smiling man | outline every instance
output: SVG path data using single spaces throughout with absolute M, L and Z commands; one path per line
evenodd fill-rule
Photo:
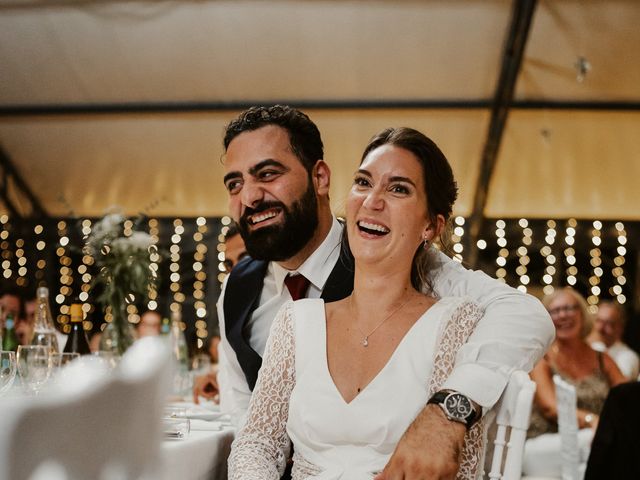
M 277 312 L 284 303 L 300 296 L 322 298 L 328 302 L 345 298 L 353 288 L 352 260 L 340 251 L 342 227 L 331 212 L 329 198 L 330 170 L 324 159 L 320 134 L 314 123 L 302 112 L 285 106 L 251 107 L 228 125 L 224 140 L 226 153 L 224 182 L 229 194 L 229 209 L 240 230 L 250 256 L 239 263 L 227 278 L 218 305 L 221 334 L 219 383 L 222 409 L 242 425 L 257 377 L 271 324 Z M 474 407 L 474 413 L 457 419 L 453 411 L 446 417 L 442 397 L 438 392 L 404 435 L 381 478 L 453 478 L 458 467 L 458 457 L 465 430 L 498 400 L 513 369 L 529 371 L 545 352 L 553 337 L 553 326 L 545 310 L 538 301 L 494 280 L 482 273 L 469 271 L 440 253 L 431 278 L 437 296 L 470 296 L 485 309 L 485 315 L 459 354 L 453 372 L 442 388 L 448 393 L 454 393 Z M 217 393 L 218 378 L 213 377 L 196 382 L 194 397 L 200 394 L 209 398 Z

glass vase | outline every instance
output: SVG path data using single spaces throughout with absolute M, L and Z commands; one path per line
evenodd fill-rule
M 123 303 L 122 305 L 111 305 L 112 321 L 108 323 L 102 333 L 100 341 L 100 351 L 106 351 L 120 357 L 135 341 L 135 332 L 133 327 L 128 320 L 128 316 L 126 311 L 126 307 Z

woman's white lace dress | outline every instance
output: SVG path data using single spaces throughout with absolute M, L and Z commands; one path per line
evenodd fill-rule
M 289 456 L 290 442 L 294 444 L 293 480 L 312 478 L 324 479 L 369 480 L 385 466 L 401 436 L 425 405 L 430 396 L 445 379 L 452 366 L 458 348 L 467 338 L 481 314 L 475 304 L 459 298 L 446 298 L 439 301 L 420 317 L 407 333 L 381 371 L 350 403 L 346 403 L 335 386 L 328 370 L 326 352 L 326 325 L 324 303 L 321 299 L 306 299 L 286 304 L 274 320 L 257 383 L 253 393 L 246 423 L 234 442 L 229 460 L 230 480 L 279 479 Z M 479 462 L 476 452 L 469 456 L 468 477 L 462 472 L 462 478 L 473 478 Z M 482 436 L 480 426 L 474 438 L 466 439 L 476 451 Z

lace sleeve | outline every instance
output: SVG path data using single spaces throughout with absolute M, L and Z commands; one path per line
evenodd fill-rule
M 286 432 L 290 396 L 295 383 L 295 352 L 293 306 L 292 302 L 288 302 L 281 309 L 274 320 L 266 346 L 261 369 L 251 398 L 245 426 L 240 430 L 233 444 L 229 462 L 229 480 L 278 480 L 284 470 L 290 449 L 290 441 Z

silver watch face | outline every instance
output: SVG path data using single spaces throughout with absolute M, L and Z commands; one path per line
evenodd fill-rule
M 447 411 L 450 416 L 461 420 L 465 420 L 473 412 L 473 408 L 469 399 L 465 396 L 461 394 L 457 393 L 452 393 L 447 396 L 444 401 L 444 405 Z

